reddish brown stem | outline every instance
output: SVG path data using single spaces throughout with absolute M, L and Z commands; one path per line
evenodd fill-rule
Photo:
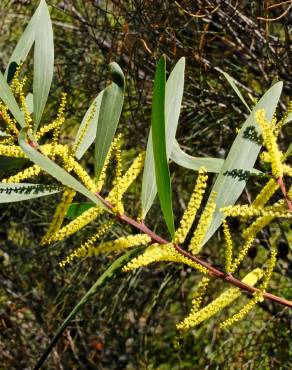
M 289 210 L 290 210 L 291 213 L 292 211 L 292 202 L 287 193 L 285 185 L 282 177 L 279 177 L 277 180 L 278 183 L 282 192 L 286 202 Z
M 214 267 L 205 261 L 191 254 L 184 250 L 178 245 L 174 245 L 177 252 L 200 265 L 206 268 L 212 276 L 219 278 L 234 286 L 235 286 L 244 291 L 249 293 L 253 293 L 260 292 L 260 290 L 254 287 L 244 283 L 231 275 L 227 274 L 220 270 Z M 127 214 L 117 215 L 117 219 L 130 225 L 151 237 L 152 241 L 162 244 L 168 244 L 169 242 L 158 235 L 147 227 L 144 223 L 140 223 L 126 215 Z M 263 297 L 268 300 L 273 301 L 282 305 L 292 308 L 292 302 L 285 299 L 269 293 L 263 293 Z M 112 209 L 113 207 L 110 203 L 103 198 L 98 192 L 96 195 L 108 208 Z

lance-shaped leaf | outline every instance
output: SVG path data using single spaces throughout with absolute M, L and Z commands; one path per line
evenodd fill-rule
M 64 185 L 75 190 L 83 195 L 92 201 L 98 206 L 107 210 L 108 210 L 98 198 L 92 193 L 80 182 L 58 165 L 47 157 L 39 152 L 30 145 L 28 143 L 26 140 L 26 129 L 21 129 L 19 136 L 19 144 L 25 153 L 32 162 L 36 164 L 53 177 L 55 178 Z
M 85 304 L 93 298 L 102 287 L 120 274 L 123 266 L 137 253 L 136 249 L 127 252 L 123 254 L 108 267 L 105 271 L 96 281 L 80 300 L 69 314 L 65 319 L 60 326 L 39 360 L 34 368 L 36 370 L 41 369 L 43 364 L 50 353 L 66 328 L 70 323 L 75 316 L 79 313 Z
M 174 236 L 174 222 L 172 206 L 172 197 L 170 176 L 167 158 L 166 145 L 165 122 L 165 103 L 166 63 L 165 56 L 162 56 L 159 61 L 156 69 L 153 92 L 151 124 L 152 132 L 153 153 L 154 157 L 155 173 L 158 194 L 161 207 L 167 227 L 172 237 Z
M 197 171 L 203 166 L 207 172 L 219 173 L 223 165 L 224 160 L 219 158 L 198 157 L 194 157 L 187 154 L 181 149 L 177 141 L 175 140 L 170 158 L 176 163 L 182 167 Z
M 52 82 L 54 65 L 54 54 L 53 31 L 49 12 L 45 0 L 41 0 L 38 11 L 37 23 L 35 33 L 34 62 L 33 92 L 34 122 L 34 131 L 36 131 L 40 122 L 45 106 L 49 93 L 50 87 Z
M 221 208 L 235 203 L 243 191 L 246 184 L 246 180 L 241 180 L 236 177 L 228 176 L 228 171 L 244 169 L 242 170 L 254 172 L 253 167 L 258 156 L 261 146 L 254 141 L 246 137 L 246 129 L 253 128 L 258 135 L 261 135 L 255 117 L 255 112 L 260 109 L 265 109 L 267 119 L 271 120 L 274 113 L 281 94 L 283 84 L 282 82 L 278 82 L 270 88 L 258 102 L 245 122 L 234 141 L 222 168 L 211 191 L 217 192 L 216 209 L 213 218 L 205 238 L 204 243 L 206 243 L 219 227 L 224 219 L 224 215 L 220 211 Z
M 5 76 L 9 83 L 13 77 L 15 71 L 15 67 L 25 61 L 29 52 L 32 47 L 35 40 L 35 34 L 36 28 L 38 24 L 38 18 L 41 8 L 47 5 L 42 0 L 21 36 L 11 56 L 9 61 L 5 72 Z
M 169 159 L 172 152 L 179 118 L 184 87 L 185 58 L 181 58 L 177 63 L 171 73 L 167 81 L 165 91 L 165 104 L 166 146 L 167 161 Z M 145 218 L 154 201 L 157 191 L 156 180 L 154 174 L 154 163 L 152 143 L 152 130 L 151 128 L 149 135 L 147 146 L 145 162 L 142 185 L 142 217 Z
M 90 146 L 94 141 L 96 137 L 97 128 L 99 117 L 99 113 L 102 100 L 103 91 L 98 94 L 98 95 L 93 102 L 87 111 L 82 121 L 77 133 L 75 141 L 75 145 L 79 144 L 78 145 L 75 155 L 78 160 L 81 159 Z M 92 109 L 94 109 L 94 114 L 91 120 L 88 122 Z
M 0 183 L 0 203 L 9 203 L 22 201 L 50 195 L 60 192 L 61 190 L 59 187 L 47 185 L 40 184 L 26 183 Z
M 2 73 L 0 71 L 0 98 L 7 106 L 14 117 L 20 125 L 21 127 L 25 127 L 25 123 L 24 116 L 18 105 L 12 92 Z
M 233 89 L 239 98 L 246 107 L 249 112 L 251 112 L 251 108 L 250 110 L 249 106 L 238 88 L 236 84 L 236 80 L 229 75 L 228 73 L 224 72 L 222 72 L 222 73 Z
M 105 89 L 103 91 L 101 103 L 99 111 L 98 123 L 96 132 L 95 151 L 95 176 L 97 180 L 101 173 L 106 157 L 115 134 L 120 117 L 122 109 L 124 97 L 125 81 L 123 72 L 117 63 L 113 62 L 109 66 L 112 76 L 112 83 Z

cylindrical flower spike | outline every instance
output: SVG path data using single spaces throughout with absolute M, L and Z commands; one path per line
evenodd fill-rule
M 186 329 L 191 328 L 196 326 L 202 322 L 208 319 L 224 308 L 229 305 L 240 296 L 242 292 L 239 288 L 230 288 L 223 293 L 217 298 L 200 310 L 190 315 L 184 319 L 181 323 L 177 324 L 177 329 Z M 245 278 L 241 281 L 252 286 L 254 286 L 257 282 L 262 276 L 263 274 L 262 270 L 258 268 L 254 270 L 247 275 L 246 274 Z
M 193 192 L 191 196 L 187 207 L 180 222 L 180 227 L 176 230 L 174 238 L 174 242 L 177 244 L 182 244 L 184 241 L 193 223 L 198 210 L 201 204 L 203 197 L 207 185 L 206 184 L 208 177 L 204 168 L 199 169 L 199 175 Z
M 15 175 L 8 177 L 10 178 L 2 179 L 1 183 L 20 183 L 21 181 L 29 179 L 29 178 L 37 176 L 41 171 L 41 169 L 38 165 L 34 165 L 24 170 L 19 172 Z
M 277 178 L 282 177 L 283 173 L 283 167 L 281 161 L 281 153 L 278 148 L 276 135 L 274 134 L 272 125 L 266 120 L 265 116 L 265 112 L 262 108 L 255 113 L 255 118 L 261 129 L 263 138 L 264 144 L 267 149 L 270 156 L 272 171 L 273 175 Z
M 150 263 L 159 262 L 173 262 L 182 263 L 186 264 L 195 269 L 205 274 L 208 274 L 208 270 L 204 267 L 191 260 L 177 252 L 172 243 L 166 244 L 159 244 L 155 243 L 148 247 L 146 249 L 142 254 L 137 257 L 132 259 L 123 269 L 124 272 L 129 271 L 140 267 L 149 265 Z
M 216 206 L 215 199 L 217 194 L 214 192 L 210 195 L 210 200 L 207 204 L 200 218 L 196 229 L 192 238 L 189 246 L 189 250 L 195 255 L 195 254 L 199 253 L 203 241 L 207 231 L 212 219 Z

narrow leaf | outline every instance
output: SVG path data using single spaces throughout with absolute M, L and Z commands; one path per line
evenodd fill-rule
M 156 183 L 161 207 L 167 227 L 172 237 L 174 236 L 174 222 L 172 206 L 172 200 L 170 176 L 167 158 L 166 146 L 165 121 L 165 87 L 166 63 L 165 56 L 162 56 L 159 61 L 156 69 L 153 92 L 151 124 L 152 132 L 153 151 L 154 159 Z
M 56 333 L 44 352 L 40 359 L 34 368 L 36 370 L 40 369 L 64 331 L 69 324 L 72 320 L 80 311 L 87 302 L 96 295 L 96 294 L 106 283 L 110 281 L 114 278 L 120 273 L 122 268 L 128 261 L 137 250 L 131 250 L 124 254 L 115 261 L 97 280 L 82 298 L 73 309 L 66 318 L 58 329 Z
M 236 84 L 236 80 L 233 78 L 227 73 L 226 72 L 222 72 L 222 73 L 233 89 L 239 98 L 246 107 L 250 113 L 251 112 L 251 108 L 250 110 L 249 106 L 238 88 Z
M 248 118 L 245 122 L 233 143 L 226 159 L 213 187 L 212 190 L 217 193 L 216 209 L 214 216 L 207 233 L 204 242 L 207 242 L 216 231 L 224 219 L 224 215 L 219 211 L 222 207 L 234 204 L 242 193 L 246 184 L 246 181 L 226 175 L 227 171 L 242 169 L 254 172 L 253 167 L 258 156 L 261 146 L 251 140 L 244 137 L 246 128 L 253 127 L 259 135 L 260 133 L 255 117 L 255 112 L 260 109 L 265 109 L 267 119 L 271 120 L 274 113 L 281 94 L 283 83 L 279 81 L 268 90 L 256 105 Z
M 198 157 L 194 157 L 187 154 L 181 149 L 177 141 L 175 141 L 172 152 L 170 157 L 174 162 L 183 167 L 196 171 L 203 167 L 209 172 L 219 173 L 223 165 L 224 160 L 219 158 Z
M 90 146 L 94 141 L 96 137 L 97 128 L 101 103 L 102 101 L 103 91 L 98 94 L 98 95 L 93 102 L 87 111 L 82 121 L 76 136 L 75 145 L 79 143 L 77 150 L 75 155 L 77 159 L 81 159 Z M 94 106 L 95 112 L 86 129 L 87 120 Z M 81 137 L 81 142 L 80 140 Z
M 181 108 L 182 96 L 183 98 L 184 83 L 185 58 L 181 58 L 174 67 L 167 81 L 165 91 L 165 114 L 166 136 L 166 148 L 167 160 L 169 159 L 172 152 Z M 156 180 L 154 175 L 155 171 L 154 166 L 153 148 L 152 141 L 152 130 L 150 130 L 147 146 L 145 162 L 142 185 L 142 200 L 143 218 L 145 218 L 154 201 L 157 191 Z
M 123 73 L 121 69 L 117 63 L 114 62 L 109 65 L 112 76 L 112 83 L 105 89 L 103 91 L 101 103 L 99 111 L 98 123 L 96 132 L 95 153 L 95 176 L 97 180 L 101 173 L 106 157 L 115 134 L 120 117 L 122 109 L 124 97 L 125 81 Z
M 0 203 L 9 203 L 22 201 L 50 195 L 60 192 L 61 190 L 59 187 L 47 185 L 40 184 L 26 183 L 0 183 Z
M 12 78 L 14 73 L 12 72 L 15 70 L 15 66 L 19 65 L 24 62 L 34 42 L 35 38 L 35 33 L 38 22 L 38 17 L 41 9 L 44 5 L 42 0 L 40 4 L 35 12 L 21 36 L 11 56 L 9 61 L 5 72 L 5 76 L 8 80 L 8 83 Z
M 19 144 L 25 153 L 29 158 L 33 162 L 39 166 L 45 171 L 55 178 L 59 181 L 66 186 L 73 189 L 82 194 L 86 197 L 92 201 L 98 206 L 107 210 L 108 210 L 98 198 L 92 193 L 81 183 L 71 175 L 47 157 L 39 152 L 31 146 L 30 146 L 26 140 L 26 129 L 21 129 L 19 136 Z
M 39 7 L 39 11 L 37 20 L 37 24 L 35 34 L 34 61 L 33 95 L 34 117 L 34 131 L 36 131 L 40 122 L 48 96 L 53 76 L 54 60 L 54 55 L 53 32 L 49 12 L 45 0 L 41 0 Z

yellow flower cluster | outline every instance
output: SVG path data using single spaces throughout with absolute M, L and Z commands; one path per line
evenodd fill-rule
M 24 170 L 19 172 L 15 175 L 9 177 L 5 179 L 2 179 L 1 183 L 19 183 L 22 181 L 38 175 L 40 173 L 41 169 L 38 165 L 34 165 Z
M 25 97 L 24 88 L 28 78 L 24 77 L 21 82 L 19 79 L 20 70 L 22 66 L 23 65 L 19 65 L 17 68 L 10 86 L 12 91 L 15 95 L 19 97 L 19 99 L 20 105 L 23 111 L 25 120 L 25 124 L 27 128 L 31 128 L 31 125 L 32 119 L 30 115 Z
M 195 294 L 192 300 L 192 307 L 191 314 L 193 314 L 199 310 L 201 304 L 207 288 L 209 283 L 210 279 L 209 277 L 203 277 L 201 281 L 197 287 L 196 290 Z
M 242 235 L 245 240 L 249 239 L 251 236 L 254 237 L 255 237 L 258 232 L 259 232 L 272 221 L 275 217 L 274 215 L 272 215 L 267 216 L 261 216 L 257 218 L 254 222 L 243 231 Z
M 123 269 L 124 272 L 128 271 L 144 266 L 148 265 L 155 262 L 172 262 L 183 263 L 205 274 L 208 274 L 208 270 L 204 267 L 191 260 L 177 252 L 172 243 L 166 244 L 161 244 L 155 243 L 146 248 L 146 249 L 142 254 L 137 257 L 133 258 Z
M 116 139 L 115 137 L 110 147 L 109 151 L 107 155 L 101 172 L 96 185 L 97 191 L 98 192 L 100 192 L 103 186 L 105 181 L 107 168 L 111 157 L 113 152 L 115 151 L 119 156 L 118 160 L 120 166 L 121 160 L 120 150 L 116 151 L 120 145 L 121 135 L 117 135 Z
M 224 308 L 229 305 L 241 295 L 241 290 L 238 288 L 230 288 L 221 295 L 199 311 L 193 312 L 182 321 L 181 323 L 177 324 L 177 328 L 182 330 L 190 328 L 195 326 L 208 319 Z M 254 286 L 257 282 L 262 276 L 263 274 L 262 270 L 258 268 L 254 270 L 247 275 L 246 274 L 245 278 L 241 281 L 252 286 Z
M 266 147 L 270 157 L 272 171 L 273 175 L 277 178 L 282 177 L 283 173 L 283 167 L 281 161 L 281 153 L 278 148 L 276 140 L 276 135 L 274 134 L 273 127 L 265 118 L 265 112 L 262 108 L 255 113 L 255 117 L 257 122 L 262 130 L 262 134 L 265 147 Z
M 127 190 L 139 174 L 143 167 L 145 155 L 144 151 L 135 158 L 132 164 L 126 172 L 121 178 L 117 185 L 115 185 L 111 191 L 106 199 L 109 202 L 113 205 L 113 210 L 118 214 L 124 214 L 124 208 L 122 202 L 122 196 Z
M 62 239 L 66 238 L 75 233 L 87 225 L 94 220 L 100 215 L 104 212 L 104 209 L 99 207 L 93 207 L 84 212 L 79 216 L 56 232 L 53 233 L 48 239 L 44 240 L 41 241 L 41 245 L 50 244 L 54 242 L 64 240 Z
M 56 121 L 55 119 L 56 126 L 54 127 L 53 136 L 52 142 L 53 144 L 58 142 L 59 135 L 60 133 L 60 129 L 63 124 L 65 120 L 65 118 L 64 113 L 67 99 L 67 95 L 66 93 L 62 93 L 60 105 L 58 111 Z
M 286 210 L 274 205 L 272 206 L 267 206 L 263 208 L 261 207 L 257 207 L 250 205 L 238 205 L 234 206 L 230 206 L 222 208 L 219 210 L 222 212 L 227 216 L 236 217 L 240 216 L 241 217 L 248 217 L 267 216 L 271 216 L 281 218 L 288 218 L 292 216 L 290 211 Z
M 274 179 L 270 179 L 260 192 L 255 199 L 252 204 L 253 207 L 264 207 L 265 205 L 276 191 L 279 187 L 278 183 Z
M 18 135 L 18 131 L 16 127 L 16 120 L 11 118 L 8 112 L 8 107 L 0 101 L 0 115 L 6 124 L 9 131 L 10 132 L 15 135 Z
M 215 199 L 217 195 L 214 191 L 211 195 L 209 200 L 200 218 L 196 229 L 192 238 L 189 246 L 189 250 L 194 254 L 195 254 L 199 253 L 203 241 L 207 231 L 212 219 L 216 206 Z
M 255 293 L 250 301 L 237 313 L 230 318 L 227 319 L 221 323 L 220 324 L 220 328 L 222 328 L 222 329 L 230 326 L 236 322 L 237 322 L 245 317 L 255 305 L 259 302 L 263 300 L 262 294 L 260 293 Z
M 15 145 L 6 145 L 0 144 L 0 155 L 3 156 L 13 157 L 22 158 L 27 158 L 21 148 Z
M 220 324 L 220 328 L 225 328 L 242 319 L 246 316 L 249 312 L 258 302 L 262 302 L 264 300 L 263 295 L 268 284 L 270 280 L 277 260 L 276 257 L 277 253 L 275 248 L 273 248 L 271 252 L 271 256 L 269 260 L 267 270 L 261 274 L 264 276 L 263 281 L 260 285 L 259 290 L 260 288 L 260 292 L 257 292 L 253 294 L 253 298 L 237 313 Z
M 56 209 L 54 214 L 53 219 L 46 234 L 45 235 L 42 240 L 42 244 L 45 244 L 46 242 L 52 234 L 56 232 L 61 228 L 64 218 L 71 203 L 76 193 L 73 189 L 68 188 L 64 190 L 61 200 Z
M 151 242 L 151 238 L 146 234 L 137 234 L 135 235 L 130 235 L 121 237 L 116 239 L 116 240 L 105 242 L 94 248 L 90 251 L 96 255 L 102 253 L 114 252 L 118 251 L 138 246 L 146 245 L 150 243 Z
M 284 174 L 290 176 L 288 177 L 292 177 L 292 168 L 289 166 L 285 164 L 284 163 L 283 168 Z
M 90 124 L 95 114 L 96 110 L 96 103 L 94 103 L 90 109 L 89 113 L 85 121 L 84 127 L 82 129 L 79 137 L 72 150 L 73 155 L 75 155 L 81 144 L 84 138 Z
M 246 241 L 239 254 L 232 265 L 231 266 L 230 273 L 233 274 L 236 270 L 244 258 L 247 254 L 254 240 L 254 236 L 250 236 Z
M 225 254 L 225 269 L 227 273 L 230 273 L 232 261 L 233 248 L 233 244 L 229 227 L 225 219 L 223 222 L 223 230 L 225 238 L 226 243 Z
M 201 204 L 205 191 L 207 184 L 206 184 L 208 177 L 204 168 L 199 169 L 199 173 L 194 190 L 191 196 L 186 209 L 180 222 L 180 227 L 176 231 L 174 237 L 174 242 L 177 244 L 182 244 L 184 241 L 193 223 L 198 210 Z
M 95 234 L 89 239 L 86 242 L 81 245 L 81 247 L 76 250 L 59 263 L 60 267 L 64 267 L 66 264 L 70 263 L 76 258 L 82 258 L 88 255 L 88 256 L 92 255 L 93 248 L 92 247 L 95 242 L 108 231 L 113 224 L 113 221 L 109 221 L 101 226 Z
M 121 141 L 122 137 L 120 134 L 117 136 L 117 140 L 116 144 L 113 149 L 113 152 L 115 160 L 115 177 L 113 182 L 113 186 L 116 186 L 119 182 L 122 176 L 122 166 L 121 147 Z

